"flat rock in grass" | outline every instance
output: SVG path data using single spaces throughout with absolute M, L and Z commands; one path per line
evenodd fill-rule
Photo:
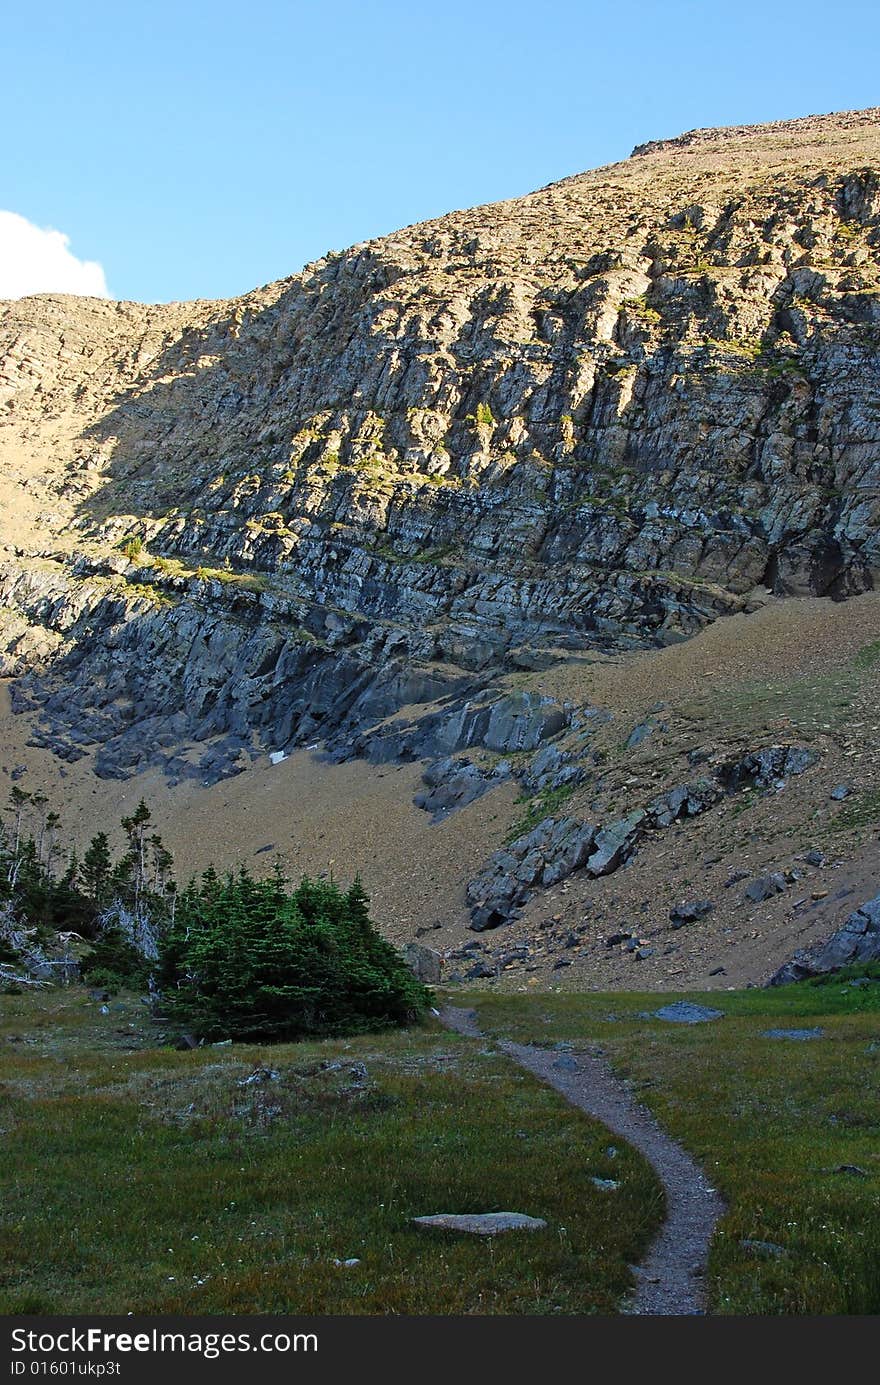
M 712 1021 L 723 1017 L 723 1012 L 719 1010 L 684 1001 L 680 1001 L 663 1007 L 652 1013 L 654 1017 L 669 1022 L 692 1025 Z
M 805 1041 L 824 1037 L 824 1031 L 820 1026 L 810 1028 L 774 1028 L 762 1032 L 762 1036 L 774 1039 L 783 1039 L 795 1041 Z
M 514 1212 L 495 1212 L 484 1214 L 439 1214 L 413 1218 L 413 1223 L 418 1226 L 434 1229 L 484 1236 L 494 1236 L 510 1231 L 538 1231 L 546 1228 L 547 1224 L 545 1220 Z

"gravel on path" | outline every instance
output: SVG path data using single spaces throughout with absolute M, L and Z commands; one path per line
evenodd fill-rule
M 651 1113 L 637 1102 L 600 1057 L 588 1054 L 566 1054 L 571 1061 L 558 1065 L 559 1053 L 500 1039 L 497 1046 L 504 1053 L 640 1151 L 648 1159 L 662 1183 L 666 1197 L 666 1219 L 646 1258 L 635 1270 L 638 1284 L 632 1297 L 622 1305 L 622 1312 L 637 1315 L 695 1315 L 705 1312 L 705 1272 L 710 1242 L 717 1222 L 724 1210 L 724 1202 L 691 1156 L 664 1132 Z M 454 1031 L 474 1037 L 482 1037 L 474 1011 L 445 1007 L 440 1013 L 441 1022 Z

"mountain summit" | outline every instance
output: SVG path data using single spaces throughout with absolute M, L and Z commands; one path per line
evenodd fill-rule
M 320 260 L 292 277 L 231 301 L 154 306 L 44 295 L 0 306 L 0 677 L 13 678 L 13 707 L 33 719 L 37 743 L 110 779 L 153 768 L 210 783 L 243 769 L 258 753 L 320 742 L 333 757 L 425 758 L 483 743 L 502 753 L 538 744 L 543 690 L 532 681 L 518 710 L 495 708 L 497 681 L 559 668 L 679 643 L 724 616 L 754 612 L 782 597 L 843 599 L 876 588 L 880 561 L 880 109 L 700 132 L 642 145 L 628 159 L 513 200 L 444 216 Z M 481 696 L 497 717 L 494 730 L 468 718 L 446 725 Z
M 0 525 L 6 674 L 41 666 L 30 693 L 37 703 L 63 678 L 69 719 L 78 704 L 127 767 L 155 752 L 126 715 L 143 638 L 156 690 L 140 687 L 138 713 L 198 736 L 284 724 L 284 743 L 339 723 L 379 672 L 384 712 L 418 692 L 409 673 L 392 690 L 389 667 L 490 670 L 521 649 L 620 647 L 677 639 L 772 592 L 843 596 L 873 587 L 880 568 L 877 450 L 880 322 L 880 116 L 878 110 L 706 132 L 641 146 L 631 159 L 515 200 L 446 216 L 318 261 L 296 276 L 233 301 L 156 307 L 41 295 L 5 306 L 0 317 Z M 203 668 L 191 635 L 204 610 L 211 610 L 211 667 Z

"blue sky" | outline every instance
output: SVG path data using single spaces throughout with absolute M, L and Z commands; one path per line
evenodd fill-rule
M 485 0 L 326 2 L 163 0 L 46 0 L 7 8 L 0 40 L 5 147 L 0 172 L 0 208 L 37 226 L 63 232 L 75 257 L 102 265 L 113 296 L 149 300 L 228 296 L 294 272 L 311 258 L 455 208 L 522 194 L 557 178 L 626 156 L 634 144 L 699 126 L 752 122 L 879 104 L 880 7 L 869 3 L 755 0 L 728 6 L 700 3 Z

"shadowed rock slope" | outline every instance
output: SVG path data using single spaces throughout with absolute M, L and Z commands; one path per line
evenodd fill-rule
M 391 937 L 431 942 L 424 964 L 472 985 L 668 986 L 764 980 L 797 950 L 819 947 L 876 888 L 880 750 L 880 109 L 745 128 L 700 131 L 639 147 L 630 159 L 504 203 L 453 214 L 322 259 L 294 277 L 230 302 L 151 306 L 44 295 L 0 306 L 0 770 L 49 794 L 82 838 L 145 793 L 185 869 L 281 854 L 293 870 L 333 869 L 339 855 L 364 874 Z
M 213 778 L 244 766 L 257 743 L 271 750 L 330 737 L 340 755 L 359 749 L 356 737 L 402 707 L 471 695 L 503 669 L 534 668 L 588 648 L 617 650 L 681 640 L 720 615 L 753 610 L 771 594 L 846 596 L 873 588 L 880 570 L 878 487 L 880 476 L 880 110 L 697 133 L 639 148 L 630 159 L 512 201 L 452 214 L 315 262 L 298 275 L 230 302 L 149 306 L 44 295 L 0 308 L 0 675 L 16 676 L 15 706 L 39 711 L 46 743 L 68 757 L 96 754 L 99 774 L 123 775 L 152 763 Z M 199 765 L 179 753 L 192 743 L 209 742 Z

